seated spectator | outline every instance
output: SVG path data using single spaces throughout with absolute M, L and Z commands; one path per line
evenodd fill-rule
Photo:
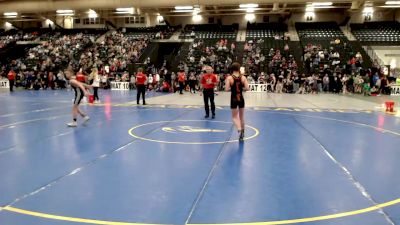
M 357 54 L 355 56 L 357 60 L 361 61 L 362 60 L 362 56 L 359 51 L 358 53 L 357 51 Z

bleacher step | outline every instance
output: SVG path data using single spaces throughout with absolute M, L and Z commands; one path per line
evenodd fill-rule
M 295 26 L 291 23 L 289 23 L 288 28 L 288 34 L 291 41 L 298 41 L 300 40 L 297 32 Z
M 169 40 L 174 41 L 179 41 L 180 40 L 179 37 L 181 33 L 181 31 L 177 31 L 173 33 L 173 34 L 169 39 Z
M 356 41 L 356 39 L 352 33 L 351 32 L 349 28 L 345 26 L 341 26 L 340 28 L 349 41 Z
M 239 30 L 237 35 L 236 40 L 238 42 L 245 42 L 246 40 L 246 30 Z

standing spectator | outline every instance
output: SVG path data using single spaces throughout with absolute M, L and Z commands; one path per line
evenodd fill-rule
M 145 100 L 146 85 L 147 81 L 147 77 L 144 73 L 143 75 L 143 69 L 141 68 L 139 68 L 136 77 L 137 95 L 137 104 L 139 104 L 140 96 L 141 95 L 142 95 L 143 103 L 143 105 L 146 105 Z
M 100 84 L 100 77 L 99 77 L 97 68 L 93 68 L 90 76 L 93 81 L 92 85 L 94 92 L 94 101 L 95 103 L 99 103 L 98 91 Z
M 328 74 L 325 74 L 324 78 L 323 76 L 323 90 L 324 92 L 328 92 L 329 90 L 329 78 Z
M 388 80 L 386 76 L 383 76 L 381 82 L 381 88 L 382 92 L 381 93 L 383 94 L 390 95 L 390 85 Z
M 185 73 L 183 69 L 181 69 L 179 73 L 178 71 L 178 78 L 179 86 L 180 94 L 183 94 L 183 90 L 185 85 L 185 82 L 186 78 Z
M 152 90 L 153 88 L 153 78 L 152 74 L 149 74 L 148 77 L 148 82 L 146 86 L 147 86 L 147 90 Z
M 175 72 L 172 72 L 170 78 L 171 76 L 171 84 L 172 88 L 174 91 L 175 94 L 176 90 L 176 76 Z
M 270 78 L 270 82 L 269 82 L 271 90 L 271 92 L 275 92 L 276 80 L 275 74 L 271 74 Z
M 104 72 L 103 75 L 101 77 L 101 81 L 102 87 L 103 89 L 107 89 L 108 87 L 108 77 Z
M 215 111 L 214 94 L 214 90 L 215 86 L 218 82 L 216 75 L 212 73 L 214 72 L 210 66 L 206 66 L 206 72 L 203 76 L 201 80 L 201 83 L 203 87 L 203 96 L 205 107 L 205 111 L 206 113 L 205 118 L 209 118 L 209 105 L 208 100 L 210 100 L 211 105 L 212 119 L 216 118 L 215 117 Z
M 278 81 L 276 85 L 276 93 L 282 93 L 283 89 L 283 78 L 284 78 L 282 74 L 278 77 Z
M 154 87 L 156 91 L 159 87 L 160 85 L 160 76 L 158 72 L 154 75 L 154 83 L 155 87 Z
M 131 90 L 135 88 L 135 81 L 136 79 L 134 75 L 131 75 L 130 80 L 130 85 L 129 85 Z
M 193 93 L 196 93 L 196 88 L 195 90 L 197 80 L 195 75 L 194 72 L 191 72 L 189 79 L 189 83 L 190 91 L 191 94 L 193 89 Z
M 57 83 L 56 81 L 58 88 L 64 89 L 65 87 L 66 89 L 66 83 L 64 75 L 65 74 L 61 71 L 63 70 L 60 70 L 57 75 Z
M 342 79 L 341 78 L 342 84 L 343 94 L 349 93 L 348 92 L 347 86 L 348 80 L 348 78 L 346 74 L 345 73 Z
M 11 69 L 8 74 L 9 86 L 10 92 L 13 92 L 13 88 L 15 80 L 16 74 L 13 69 Z
M 54 90 L 55 88 L 55 77 L 52 71 L 50 71 L 48 75 L 48 83 L 51 89 Z

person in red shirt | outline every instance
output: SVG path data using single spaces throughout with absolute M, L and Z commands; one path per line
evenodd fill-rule
M 142 95 L 143 103 L 143 105 L 146 105 L 145 100 L 146 85 L 147 81 L 147 76 L 143 73 L 143 69 L 139 67 L 138 72 L 136 75 L 136 79 L 137 95 L 137 104 L 139 104 L 140 96 L 141 95 Z
M 180 70 L 180 72 L 178 72 L 178 80 L 179 84 L 180 94 L 183 94 L 183 90 L 185 85 L 186 75 L 185 76 L 184 70 Z
M 8 74 L 9 86 L 10 92 L 13 92 L 13 88 L 16 75 L 16 73 L 12 70 L 14 69 L 11 69 Z
M 170 92 L 170 86 L 168 82 L 167 81 L 163 81 L 163 82 L 161 90 L 163 92 Z
M 205 71 L 206 69 L 206 73 L 202 75 L 201 82 L 203 89 L 203 96 L 205 107 L 205 111 L 206 113 L 205 118 L 209 118 L 209 106 L 208 101 L 210 100 L 212 116 L 212 119 L 216 118 L 215 117 L 215 112 L 214 93 L 214 88 L 215 86 L 218 82 L 217 78 L 215 74 L 213 74 L 213 70 L 210 66 L 206 66 Z
M 76 80 L 83 83 L 86 83 L 86 79 L 84 73 L 83 75 L 82 67 L 76 75 Z

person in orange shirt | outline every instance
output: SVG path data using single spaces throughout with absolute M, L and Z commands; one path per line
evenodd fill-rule
M 13 92 L 13 88 L 15 80 L 16 74 L 13 70 L 14 69 L 11 69 L 8 74 L 9 86 L 10 92 Z
M 179 84 L 180 94 L 183 94 L 183 90 L 185 85 L 186 76 L 184 72 L 184 70 L 180 70 L 178 73 L 178 80 Z
M 215 86 L 218 82 L 217 78 L 215 74 L 213 74 L 213 70 L 211 66 L 207 66 L 205 67 L 206 73 L 202 75 L 201 82 L 203 89 L 203 96 L 205 107 L 205 111 L 206 113 L 205 118 L 209 118 L 209 106 L 208 101 L 210 100 L 211 105 L 212 119 L 216 118 L 215 117 L 215 111 L 214 94 L 214 90 Z
M 140 96 L 141 95 L 142 95 L 143 103 L 143 105 L 146 105 L 145 100 L 146 85 L 147 81 L 147 76 L 143 73 L 143 69 L 139 67 L 138 72 L 136 75 L 136 79 L 137 95 L 137 104 L 139 104 Z

